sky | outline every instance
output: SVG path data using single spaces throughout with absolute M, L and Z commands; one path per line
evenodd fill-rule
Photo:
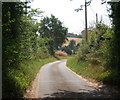
M 85 10 L 83 6 L 83 10 L 82 10 L 78 12 L 77 12 L 74 10 L 80 7 L 80 5 L 84 5 L 85 0 L 71 0 L 73 1 L 69 0 L 33 0 L 32 4 L 31 2 L 31 7 L 34 8 L 40 8 L 40 10 L 44 11 L 44 14 L 43 15 L 50 17 L 52 13 L 55 17 L 57 17 L 62 23 L 63 21 L 63 25 L 68 28 L 68 32 L 71 33 L 77 34 L 81 34 L 81 31 L 85 29 Z M 102 18 L 102 20 L 106 25 L 110 26 L 110 20 L 108 16 L 108 13 L 106 9 L 107 5 L 106 3 L 102 5 L 101 4 L 101 0 L 92 0 L 91 4 L 88 6 L 87 7 L 87 16 L 88 27 L 89 27 L 93 26 L 96 21 L 96 12 L 98 15 L 98 20 L 99 22 Z

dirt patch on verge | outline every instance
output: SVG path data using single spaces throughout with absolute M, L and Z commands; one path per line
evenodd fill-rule
M 24 98 L 37 98 L 38 85 L 39 81 L 39 77 L 40 69 L 36 76 L 34 80 L 32 81 L 30 86 L 26 89 L 26 91 L 24 95 Z

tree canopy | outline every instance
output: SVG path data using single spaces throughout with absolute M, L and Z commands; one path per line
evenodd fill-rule
M 52 14 L 50 18 L 48 17 L 43 18 L 43 21 L 42 19 L 40 23 L 40 27 L 39 32 L 41 37 L 45 38 L 45 37 L 50 39 L 52 41 L 50 42 L 52 47 L 56 50 L 58 50 L 65 41 L 66 38 L 67 28 L 63 26 L 62 22 L 57 18 L 53 15 Z

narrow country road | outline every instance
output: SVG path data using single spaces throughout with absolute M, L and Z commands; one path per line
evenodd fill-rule
M 37 98 L 46 98 L 50 97 L 65 98 L 73 98 L 90 97 L 102 97 L 106 95 L 102 93 L 101 93 L 96 90 L 94 86 L 81 77 L 77 75 L 69 69 L 66 66 L 66 60 L 58 60 L 60 61 L 56 61 L 45 65 L 41 68 L 39 75 L 38 85 L 37 92 Z M 108 94 L 107 96 L 109 96 Z

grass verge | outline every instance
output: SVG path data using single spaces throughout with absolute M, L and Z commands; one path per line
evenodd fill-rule
M 98 64 L 97 65 L 93 64 L 89 61 L 81 61 L 83 60 L 79 61 L 78 61 L 77 57 L 73 56 L 74 57 L 69 57 L 67 62 L 67 66 L 75 72 L 80 75 L 88 79 L 94 79 L 96 81 L 101 81 L 105 80 L 105 78 L 109 76 L 111 74 L 110 71 L 105 71 L 105 68 L 102 66 Z
M 44 64 L 58 60 L 59 59 L 57 59 L 53 57 L 49 58 L 43 59 L 41 59 L 29 61 L 22 62 L 16 69 L 12 68 L 6 69 L 9 70 L 5 72 L 9 72 L 8 73 L 4 75 L 3 80 L 3 92 L 2 97 L 5 98 L 11 98 L 22 97 L 25 91 L 36 76 L 39 70 Z M 62 59 L 62 58 L 57 57 L 57 58 Z

